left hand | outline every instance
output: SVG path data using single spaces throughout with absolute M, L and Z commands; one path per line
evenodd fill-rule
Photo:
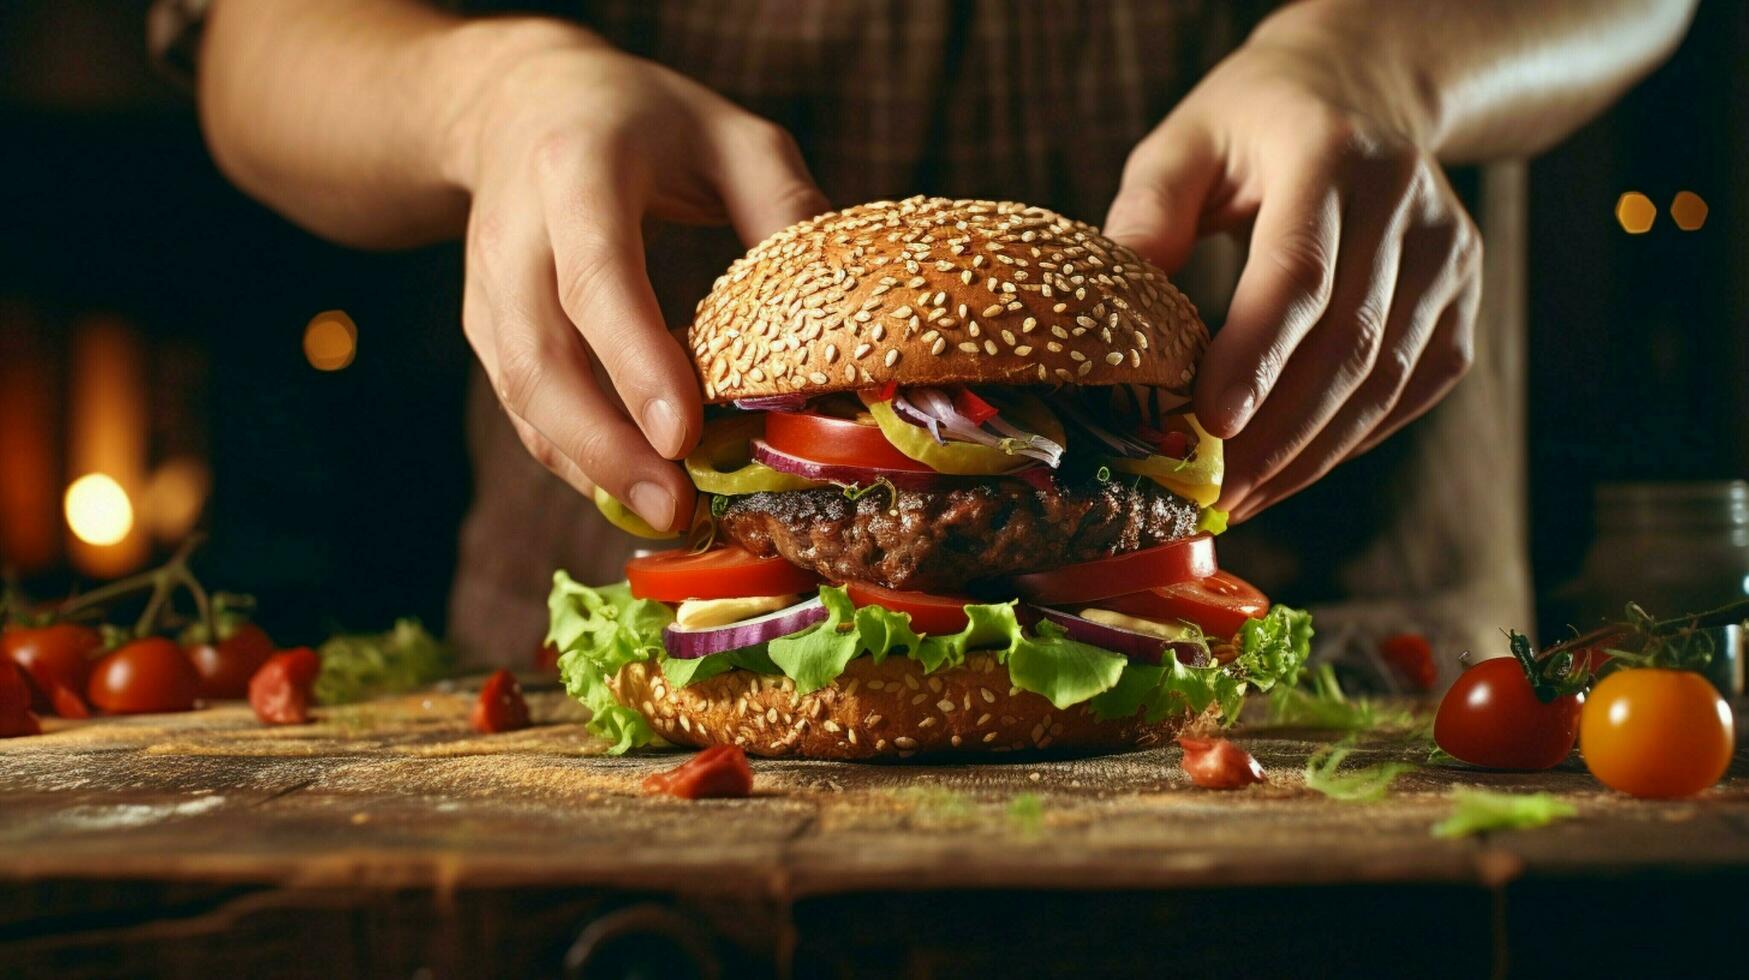
M 1338 463 L 1368 449 L 1437 403 L 1466 372 L 1474 357 L 1474 323 L 1480 292 L 1481 240 L 1421 135 L 1431 128 L 1418 121 L 1419 99 L 1409 83 L 1365 74 L 1367 68 L 1308 49 L 1253 41 L 1215 68 L 1132 153 L 1106 223 L 1107 234 L 1172 272 L 1183 264 L 1197 236 L 1251 226 L 1251 246 L 1229 313 L 1200 366 L 1193 401 L 1200 422 L 1226 441 L 1227 474 L 1220 505 L 1241 521 L 1318 479 Z

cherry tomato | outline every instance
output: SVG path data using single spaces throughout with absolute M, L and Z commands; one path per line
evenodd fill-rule
M 709 747 L 674 769 L 648 776 L 643 782 L 644 792 L 651 794 L 667 794 L 686 799 L 745 797 L 751 795 L 753 775 L 743 748 L 732 744 Z
M 261 666 L 250 680 L 248 688 L 248 700 L 258 719 L 266 724 L 302 724 L 311 721 L 309 710 L 313 699 L 312 689 L 321 667 L 319 656 L 307 646 L 275 653 Z
M 243 698 L 247 696 L 249 681 L 254 674 L 278 648 L 263 629 L 251 622 L 241 622 L 227 628 L 220 627 L 221 638 L 217 644 L 206 642 L 187 646 L 187 654 L 199 678 L 198 697 L 209 700 Z
M 819 580 L 814 573 L 794 565 L 780 557 L 760 558 L 737 546 L 730 545 L 696 553 L 678 549 L 635 558 L 627 563 L 625 572 L 634 597 L 670 602 L 699 599 L 784 595 L 811 590 Z
M 1424 635 L 1417 633 L 1403 633 L 1386 637 L 1379 641 L 1379 653 L 1405 682 L 1421 692 L 1429 691 L 1436 685 L 1438 672 L 1431 644 Z
M 1184 751 L 1181 766 L 1193 783 L 1202 788 L 1222 790 L 1240 789 L 1252 784 L 1266 782 L 1266 776 L 1259 763 L 1246 751 L 1224 739 L 1209 739 L 1182 737 L 1177 740 Z
M 805 412 L 773 412 L 766 415 L 764 440 L 774 449 L 787 454 L 822 463 L 923 472 L 933 472 L 928 466 L 903 454 L 891 444 L 876 424 Z
M 487 734 L 527 728 L 531 720 L 529 710 L 519 685 L 510 670 L 500 668 L 491 675 L 484 684 L 471 714 L 471 726 L 475 731 Z
M 1545 770 L 1563 761 L 1571 751 L 1578 735 L 1581 695 L 1563 695 L 1546 704 L 1537 698 L 1521 664 L 1512 657 L 1483 660 L 1463 672 L 1442 700 L 1435 716 L 1434 737 L 1439 747 L 1460 761 L 1490 768 L 1518 770 Z
M 946 596 L 920 592 L 891 590 L 872 583 L 850 582 L 845 586 L 849 597 L 855 606 L 881 606 L 891 611 L 910 614 L 912 629 L 931 634 L 947 634 L 962 631 L 969 623 L 963 607 L 979 600 L 966 596 Z
M 1171 541 L 1155 547 L 1056 569 L 1017 576 L 1013 584 L 1021 595 L 1039 604 L 1056 605 L 1092 601 L 1210 576 L 1217 571 L 1214 542 L 1207 533 Z
M 173 641 L 160 637 L 148 637 L 127 643 L 100 659 L 93 668 L 87 687 L 89 702 L 100 710 L 117 714 L 185 711 L 193 708 L 199 679 L 182 649 Z
M 34 702 L 38 710 L 56 710 L 57 690 L 67 689 L 76 700 L 86 689 L 94 658 L 104 644 L 97 630 L 73 624 L 56 624 L 44 627 L 12 627 L 0 632 L 0 655 L 18 665 L 35 685 Z
M 0 738 L 5 738 L 39 734 L 41 730 L 37 717 L 30 710 L 32 694 L 21 670 L 9 660 L 0 659 Z
M 1217 570 L 1213 574 L 1144 591 L 1111 597 L 1096 603 L 1101 607 L 1128 615 L 1160 622 L 1186 621 L 1195 624 L 1211 637 L 1228 638 L 1235 636 L 1248 618 L 1262 617 L 1271 608 L 1268 598 L 1248 582 L 1226 571 Z
M 1580 751 L 1593 776 L 1613 789 L 1639 797 L 1672 798 L 1693 795 L 1717 783 L 1728 767 L 1734 752 L 1734 718 L 1730 707 L 1703 675 L 1688 671 L 1652 668 L 1627 668 L 1604 677 L 1590 692 L 1583 710 L 1580 729 Z

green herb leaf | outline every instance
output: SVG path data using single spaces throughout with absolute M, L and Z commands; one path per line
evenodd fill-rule
M 1548 793 L 1516 794 L 1459 788 L 1452 791 L 1453 808 L 1446 818 L 1430 829 L 1435 837 L 1453 838 L 1486 831 L 1535 828 L 1575 816 L 1577 812 L 1573 805 Z
M 1304 772 L 1304 780 L 1307 787 L 1334 799 L 1349 802 L 1368 802 L 1382 799 L 1399 776 L 1419 769 L 1415 764 L 1398 761 L 1386 762 L 1340 772 L 1340 767 L 1353 750 L 1351 746 L 1337 746 L 1319 750 L 1309 759 Z
M 416 619 L 406 618 L 397 621 L 393 629 L 380 633 L 341 634 L 331 637 L 318 648 L 321 668 L 313 687 L 318 702 L 325 705 L 349 703 L 376 696 L 412 690 L 448 676 L 454 668 L 454 651 L 434 638 Z

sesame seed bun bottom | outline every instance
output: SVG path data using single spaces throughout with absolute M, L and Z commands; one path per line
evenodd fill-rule
M 732 743 L 757 756 L 858 760 L 936 755 L 1058 751 L 1112 751 L 1159 743 L 1190 729 L 1214 724 L 1210 712 L 1193 718 L 1188 711 L 1153 724 L 1142 718 L 1100 720 L 1085 703 L 1058 710 L 1042 696 L 1013 687 L 1006 668 L 991 655 L 972 653 L 964 665 L 927 674 L 916 660 L 892 656 L 877 664 L 869 657 L 854 659 L 834 684 L 799 697 L 790 678 L 733 670 L 681 689 L 668 684 L 655 662 L 627 664 L 610 683 L 619 701 L 640 711 L 658 735 L 675 744 L 699 747 Z

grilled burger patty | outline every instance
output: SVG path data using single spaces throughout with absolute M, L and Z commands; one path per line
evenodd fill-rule
M 1150 481 L 1096 481 L 1041 490 L 1015 480 L 1004 480 L 946 491 L 874 490 L 853 501 L 837 488 L 751 494 L 731 498 L 719 519 L 720 530 L 731 540 L 761 557 L 778 555 L 834 581 L 865 581 L 900 590 L 963 592 L 978 581 L 1075 564 L 1156 545 L 1194 532 L 1199 508 Z

